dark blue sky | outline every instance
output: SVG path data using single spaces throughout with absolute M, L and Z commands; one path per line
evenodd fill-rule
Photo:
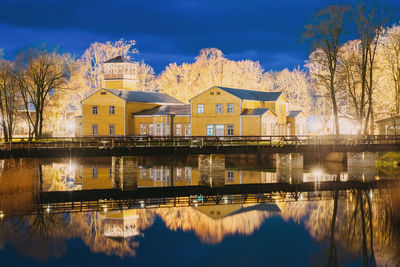
M 19 50 L 45 42 L 50 46 L 58 46 L 64 51 L 80 56 L 92 42 L 116 41 L 121 38 L 136 40 L 139 53 L 135 58 L 142 59 L 158 72 L 171 62 L 192 62 L 201 48 L 214 47 L 221 49 L 228 58 L 258 60 L 266 70 L 276 70 L 302 66 L 309 53 L 310 44 L 301 42 L 301 36 L 305 24 L 310 21 L 312 14 L 328 5 L 346 3 L 351 1 L 318 0 L 167 0 L 0 0 L 0 48 L 4 48 L 5 58 L 12 59 Z M 383 4 L 392 11 L 390 24 L 400 21 L 400 0 L 385 0 Z

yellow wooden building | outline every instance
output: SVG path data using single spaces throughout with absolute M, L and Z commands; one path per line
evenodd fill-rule
M 289 111 L 287 97 L 281 92 L 265 92 L 221 87 L 215 86 L 192 98 L 188 105 L 166 94 L 146 91 L 135 91 L 137 86 L 136 73 L 136 64 L 122 57 L 116 57 L 104 63 L 104 88 L 98 90 L 82 101 L 82 117 L 77 119 L 78 128 L 77 132 L 84 136 L 256 136 L 302 134 L 307 134 L 307 116 L 301 111 Z
M 288 117 L 288 102 L 286 96 L 281 92 L 265 92 L 221 87 L 215 86 L 201 93 L 190 100 L 191 108 L 191 113 L 192 135 L 197 136 L 246 136 L 287 135 L 292 133 L 291 130 L 292 124 L 300 123 L 299 119 L 296 123 L 296 118 Z
M 136 80 L 135 69 L 136 64 L 122 57 L 117 57 L 104 63 L 105 72 L 104 77 L 105 88 L 98 90 L 86 98 L 82 102 L 82 116 L 79 120 L 82 130 L 80 131 L 83 136 L 127 136 L 150 135 L 162 136 L 179 135 L 190 135 L 190 112 L 189 106 L 174 98 L 166 94 L 155 92 L 151 92 L 135 91 L 137 82 Z

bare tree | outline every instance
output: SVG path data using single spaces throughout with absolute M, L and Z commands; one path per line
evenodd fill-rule
M 315 23 L 311 24 L 305 26 L 305 31 L 303 35 L 303 39 L 311 39 L 313 43 L 313 48 L 318 54 L 314 59 L 310 57 L 310 60 L 318 60 L 318 63 L 326 69 L 328 75 L 317 75 L 317 79 L 325 80 L 323 82 L 327 95 L 331 101 L 335 123 L 336 133 L 338 136 L 340 132 L 339 128 L 337 95 L 338 89 L 336 86 L 336 79 L 337 63 L 340 44 L 340 38 L 342 33 L 345 15 L 349 9 L 347 6 L 328 6 L 328 7 L 319 11 L 314 17 Z
M 44 110 L 51 96 L 66 88 L 67 81 L 70 75 L 70 70 L 68 64 L 65 62 L 63 57 L 54 52 L 42 51 L 37 49 L 35 50 L 29 50 L 19 55 L 17 61 L 17 70 L 15 75 L 20 93 L 26 110 L 26 114 L 28 122 L 32 131 L 29 135 L 33 134 L 36 139 L 41 138 L 43 133 L 43 118 Z M 31 105 L 33 106 L 35 112 L 29 112 L 32 110 Z
M 12 139 L 14 130 L 17 113 L 18 103 L 18 98 L 16 82 L 13 75 L 13 67 L 11 62 L 4 61 L 0 61 L 0 107 L 1 125 L 3 130 L 3 134 L 6 141 Z
M 354 18 L 357 26 L 358 36 L 360 40 L 361 54 L 360 70 L 361 90 L 360 107 L 358 117 L 359 122 L 363 127 L 364 134 L 368 134 L 369 121 L 371 117 L 373 122 L 373 112 L 374 70 L 375 57 L 378 45 L 379 38 L 382 33 L 386 18 L 383 14 L 383 10 L 376 8 L 368 8 L 362 3 L 357 5 Z

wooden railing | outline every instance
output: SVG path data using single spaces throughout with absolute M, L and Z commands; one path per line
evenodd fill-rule
M 0 141 L 0 150 L 27 149 L 45 149 L 62 148 L 69 149 L 73 148 L 92 149 L 126 148 L 145 147 L 203 147 L 212 146 L 216 147 L 225 146 L 267 146 L 276 147 L 314 145 L 312 146 L 327 145 L 331 145 L 335 146 L 340 145 L 354 146 L 361 145 L 400 145 L 400 137 L 392 135 L 373 135 L 365 136 L 343 135 L 337 136 L 333 135 L 325 136 L 305 136 L 300 135 L 290 136 L 281 136 L 276 135 L 272 136 L 201 136 L 179 137 L 151 136 L 119 137 L 102 136 L 90 137 L 63 137 L 45 138 L 38 140 L 32 140 L 20 138 L 7 141 Z

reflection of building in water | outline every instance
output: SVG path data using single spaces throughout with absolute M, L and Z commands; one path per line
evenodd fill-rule
M 276 170 L 277 182 L 296 183 L 303 183 L 303 154 L 295 153 L 283 153 L 281 154 L 275 154 L 276 160 Z
M 214 186 L 223 186 L 225 183 L 225 155 L 198 155 L 198 165 L 199 173 L 200 177 L 199 184 Z
M 123 190 L 129 190 L 137 188 L 137 184 L 139 173 L 139 158 L 134 156 L 126 156 L 122 157 L 112 157 L 112 174 L 113 188 L 120 188 Z
M 198 176 L 197 173 L 194 176 L 192 167 L 188 166 L 183 167 L 181 166 L 157 166 L 149 167 L 139 166 L 139 176 L 138 187 L 154 187 L 177 186 L 187 186 L 193 184 L 193 175 L 196 181 Z
M 348 180 L 372 181 L 375 180 L 376 174 L 376 168 L 375 164 L 376 160 L 376 153 L 370 152 L 363 152 L 359 153 L 347 153 Z
M 133 210 L 112 211 L 107 213 L 104 219 L 104 236 L 114 238 L 126 238 L 135 236 L 139 234 L 138 225 L 139 216 L 136 212 L 136 210 L 132 209 Z

